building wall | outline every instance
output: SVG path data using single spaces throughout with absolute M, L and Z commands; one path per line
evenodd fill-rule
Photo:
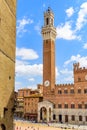
M 24 89 L 19 89 L 18 92 L 18 97 L 20 97 L 29 96 L 30 94 L 31 89 L 26 89 L 28 88 Z
M 24 98 L 24 112 L 25 118 L 28 118 L 30 120 L 37 120 L 38 108 L 38 103 L 42 101 L 43 101 L 43 97 L 39 94 L 32 94 L 31 96 L 25 97 Z
M 58 122 L 59 122 L 59 116 L 62 116 L 62 122 L 74 123 L 79 124 L 87 124 L 87 81 L 86 77 L 87 73 L 87 69 L 85 68 L 80 68 L 80 66 L 78 66 L 78 62 L 77 64 L 76 63 L 73 69 L 74 80 L 74 84 L 63 84 L 55 85 L 55 89 L 53 95 L 48 86 L 48 88 L 45 87 L 45 94 L 43 95 L 43 99 L 46 100 L 51 101 L 54 105 L 53 114 L 55 115 L 55 119 L 52 120 L 54 120 Z M 72 116 L 76 117 L 75 118 L 75 120 L 72 120 Z M 66 116 L 68 117 L 68 121 L 67 122 Z M 77 65 L 77 69 L 76 66 L 76 64 Z M 80 120 L 81 118 L 81 122 Z
M 15 114 L 15 116 L 22 118 L 25 117 L 25 118 L 29 117 L 29 113 L 31 116 L 32 114 L 37 116 L 37 112 L 38 108 L 37 105 L 38 107 L 38 102 L 43 100 L 39 100 L 42 99 L 42 95 L 39 93 L 42 93 L 42 86 L 41 88 L 34 90 L 26 88 L 24 89 L 19 89 L 18 91 L 17 104 Z
M 0 125 L 4 124 L 6 128 L 7 129 L 12 130 L 13 128 L 13 118 L 14 96 L 14 88 L 15 70 L 15 58 L 16 36 L 16 0 L 0 0 Z
M 29 97 L 25 97 L 24 100 L 24 109 L 25 107 L 24 113 L 37 113 L 37 106 L 39 99 L 40 98 Z
M 50 83 L 50 89 L 52 90 L 54 88 L 55 80 L 55 44 L 53 40 L 49 39 L 50 40 L 44 40 L 43 47 L 43 85 L 47 79 Z

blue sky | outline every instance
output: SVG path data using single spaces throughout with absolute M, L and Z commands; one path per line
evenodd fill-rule
M 56 60 L 56 84 L 69 83 L 73 83 L 73 63 L 80 62 L 80 67 L 87 67 L 87 4 L 86 0 L 24 0 L 18 0 L 17 3 L 17 22 L 16 43 L 16 67 L 15 69 L 16 73 L 15 90 L 17 90 L 21 88 L 30 88 L 34 89 L 37 88 L 37 84 L 42 84 L 43 63 L 43 42 L 41 34 L 41 27 L 43 26 L 44 22 L 44 11 L 46 11 L 49 5 L 53 11 L 55 15 L 55 26 L 57 31 L 57 35 L 55 44 Z

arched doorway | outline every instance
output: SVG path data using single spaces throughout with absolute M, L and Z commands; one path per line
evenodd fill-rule
M 47 111 L 45 107 L 42 107 L 40 110 L 40 120 L 42 120 L 44 122 L 48 121 L 47 120 Z
M 62 115 L 59 115 L 59 122 L 62 122 Z
M 0 130 L 6 130 L 6 128 L 4 124 L 1 124 L 1 129 Z
M 68 115 L 65 115 L 65 122 L 68 122 Z
M 51 121 L 51 108 L 49 108 L 49 121 Z

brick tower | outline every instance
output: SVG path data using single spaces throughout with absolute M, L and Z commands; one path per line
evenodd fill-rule
M 44 85 L 43 89 L 43 93 L 46 94 L 45 92 L 49 91 L 47 92 L 49 93 L 54 90 L 55 86 L 55 44 L 56 32 L 56 28 L 54 26 L 54 15 L 51 9 L 49 7 L 48 9 L 44 14 L 44 26 L 42 28 L 43 44 L 43 87 Z
M 0 130 L 13 130 L 13 121 L 14 103 L 14 87 L 15 69 L 15 54 L 16 32 L 16 0 L 0 0 Z

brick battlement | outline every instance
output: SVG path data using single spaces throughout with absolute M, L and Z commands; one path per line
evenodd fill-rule
M 82 66 L 81 68 L 79 63 L 77 63 L 73 64 L 74 73 L 75 72 L 82 72 L 80 71 L 84 72 L 82 71 L 87 71 L 87 68 L 83 67 Z
M 69 84 L 71 83 L 67 84 L 56 84 L 55 87 L 71 87 L 75 85 L 73 84 Z
M 80 67 L 82 68 L 78 68 L 77 70 L 74 69 L 75 72 L 80 72 L 83 71 L 81 72 L 87 71 L 87 68 L 83 67 Z

